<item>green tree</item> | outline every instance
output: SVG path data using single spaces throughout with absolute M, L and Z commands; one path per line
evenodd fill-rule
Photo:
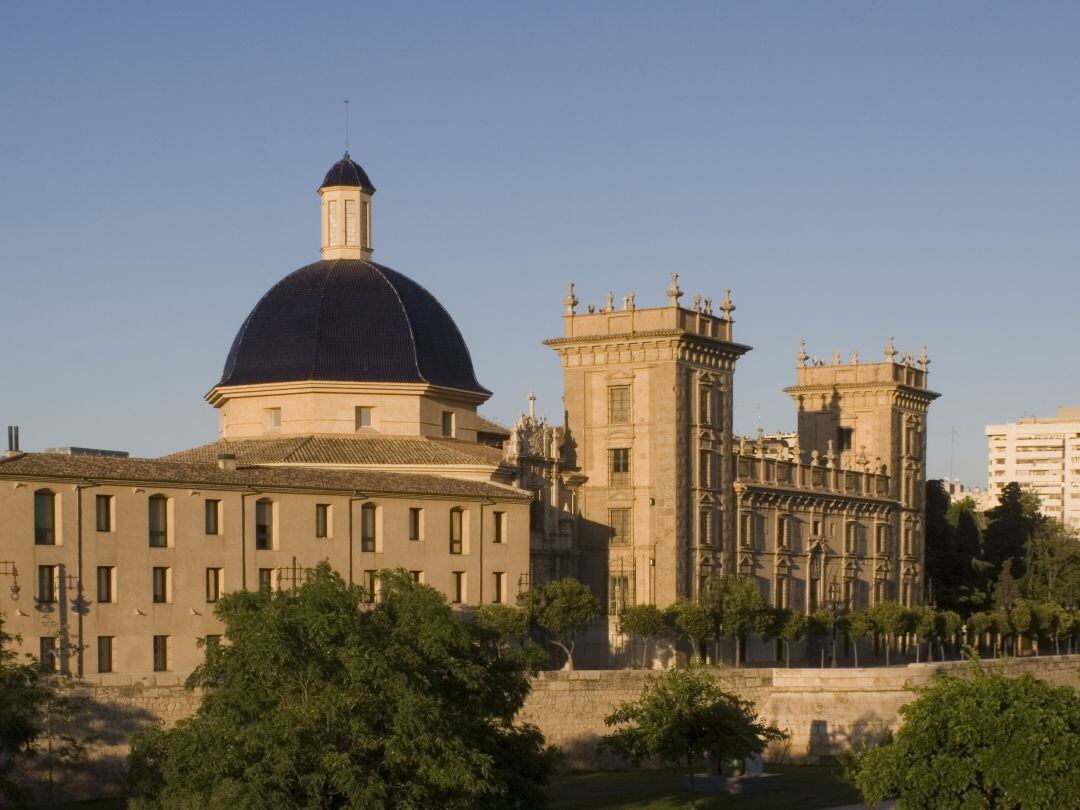
M 701 599 L 692 599 L 681 597 L 665 609 L 665 620 L 671 628 L 675 637 L 687 640 L 692 648 L 692 658 L 701 661 L 705 660 L 706 643 L 719 637 L 721 632 L 720 615 L 714 606 Z
M 521 600 L 532 620 L 537 626 L 551 634 L 551 643 L 563 650 L 567 659 L 566 665 L 569 670 L 574 668 L 573 655 L 577 637 L 601 612 L 601 605 L 586 585 L 572 577 L 548 582 L 539 588 L 522 595 Z
M 1026 554 L 1026 572 L 1022 585 L 1023 591 L 1029 598 L 1067 604 L 1080 597 L 1080 535 L 1073 529 L 1055 519 L 1047 518 L 1039 523 L 1027 545 Z
M 874 624 L 868 612 L 863 610 L 853 612 L 847 616 L 847 630 L 852 643 L 854 654 L 854 663 L 857 668 L 859 666 L 858 655 L 858 641 L 870 635 L 874 632 Z
M 197 713 L 166 732 L 157 728 L 135 736 L 129 760 L 135 808 L 324 808 L 369 807 L 526 808 L 544 806 L 543 788 L 554 764 L 537 729 L 513 721 L 528 692 L 530 672 L 512 655 L 499 654 L 496 633 L 458 616 L 435 589 L 414 582 L 406 572 L 380 572 L 381 600 L 366 606 L 361 587 L 347 584 L 324 562 L 300 588 L 287 592 L 233 592 L 218 602 L 215 612 L 224 623 L 227 642 L 206 648 L 206 662 L 189 678 L 189 686 L 206 690 Z
M 774 618 L 776 630 L 776 636 L 783 640 L 785 656 L 785 666 L 790 668 L 790 647 L 791 643 L 799 640 L 805 636 L 809 621 L 807 615 L 786 608 L 776 610 Z
M 529 628 L 529 616 L 524 609 L 512 605 L 497 603 L 481 604 L 476 613 L 476 620 L 479 625 L 492 633 L 495 640 L 496 647 L 500 654 L 514 648 L 518 649 L 530 647 L 527 639 Z M 533 646 L 532 650 L 539 650 Z
M 52 694 L 36 662 L 29 660 L 20 664 L 13 646 L 20 640 L 5 631 L 3 614 L 0 614 L 0 805 L 17 807 L 25 804 L 30 798 L 14 778 L 14 772 L 20 760 L 32 754 L 34 743 L 42 732 L 41 715 Z
M 889 797 L 898 797 L 898 808 L 935 808 L 939 810 L 967 810 L 977 808 L 1023 808 L 1027 810 L 1055 810 L 1073 802 L 1080 792 L 1080 699 L 1072 688 L 1053 686 L 1030 675 L 1010 679 L 998 671 L 985 671 L 975 666 L 971 677 L 944 675 L 917 689 L 917 699 L 900 709 L 904 722 L 892 741 L 855 757 L 852 776 L 865 801 L 871 806 Z
M 656 640 L 665 636 L 667 632 L 667 624 L 662 610 L 654 604 L 644 604 L 626 607 L 619 618 L 619 631 L 641 639 L 642 645 L 642 669 L 646 668 L 648 657 L 650 640 L 654 645 Z
M 965 561 L 956 546 L 956 532 L 954 524 L 949 521 L 951 499 L 942 480 L 930 480 L 926 482 L 925 516 L 925 563 L 927 580 L 937 603 L 944 606 L 953 607 L 959 604 L 964 585 Z
M 904 630 L 904 610 L 897 602 L 886 600 L 875 603 L 868 611 L 869 617 L 877 633 L 884 638 L 886 654 L 886 664 L 891 666 L 891 649 L 894 638 Z
M 724 763 L 764 750 L 768 743 L 786 737 L 778 729 L 767 725 L 755 714 L 753 704 L 722 690 L 708 670 L 694 665 L 685 669 L 672 669 L 658 676 L 649 676 L 638 700 L 621 704 L 605 721 L 608 726 L 621 726 L 603 738 L 599 746 L 638 764 L 644 760 L 659 760 L 675 766 L 684 765 L 692 781 L 695 762 L 705 756 L 717 773 Z
M 954 611 L 943 611 L 941 614 L 941 624 L 943 635 L 939 642 L 942 645 L 945 639 L 949 640 L 951 652 L 955 655 L 957 638 L 962 633 L 964 625 L 963 619 L 960 614 Z M 941 656 L 944 661 L 945 655 L 943 647 L 941 649 Z
M 1023 562 L 1027 545 L 1041 519 L 1037 496 L 1033 501 L 1031 493 L 1025 493 L 1015 481 L 1005 485 L 999 498 L 999 505 L 988 511 L 987 516 L 989 521 L 983 536 L 983 546 L 984 558 L 993 565 L 995 574 L 1001 572 L 1007 560 L 1012 560 L 1015 567 L 1012 574 L 1019 577 L 1024 575 Z
M 741 649 L 746 638 L 750 633 L 760 630 L 768 609 L 754 580 L 747 577 L 725 576 L 714 581 L 713 587 L 720 606 L 721 631 L 723 635 L 734 639 L 735 652 L 734 657 L 736 668 L 742 665 Z

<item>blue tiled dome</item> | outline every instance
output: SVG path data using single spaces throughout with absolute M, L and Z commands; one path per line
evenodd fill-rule
M 401 274 L 373 262 L 343 259 L 317 262 L 293 272 L 271 288 L 256 305 L 239 330 L 226 361 L 220 386 L 297 381 L 383 382 L 424 383 L 491 395 L 476 379 L 468 349 L 451 316 L 427 290 Z
M 343 158 L 332 166 L 326 175 L 319 189 L 336 186 L 358 187 L 373 193 L 375 189 L 363 168 L 353 161 L 347 151 Z

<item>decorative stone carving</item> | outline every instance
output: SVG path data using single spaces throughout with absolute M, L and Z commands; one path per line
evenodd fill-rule
M 574 292 L 575 284 L 571 281 L 568 285 L 568 291 L 567 295 L 563 300 L 563 304 L 566 306 L 566 315 L 574 315 L 576 306 L 580 303 Z

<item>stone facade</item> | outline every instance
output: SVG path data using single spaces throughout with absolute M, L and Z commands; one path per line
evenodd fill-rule
M 546 342 L 559 356 L 563 364 L 568 463 L 581 470 L 579 540 L 581 577 L 606 601 L 609 617 L 616 617 L 627 604 L 652 603 L 665 607 L 679 597 L 694 597 L 715 574 L 754 576 L 768 602 L 809 612 L 827 605 L 863 607 L 885 598 L 911 605 L 922 601 L 926 417 L 929 405 L 938 395 L 927 388 L 928 357 L 899 354 L 889 340 L 883 362 L 841 362 L 838 353 L 830 365 L 799 350 L 796 384 L 786 389 L 797 408 L 797 433 L 738 440 L 731 434 L 735 363 L 751 348 L 733 341 L 733 305 L 728 291 L 715 314 L 711 299 L 694 296 L 692 308 L 682 307 L 677 275 L 672 275 L 666 308 L 638 309 L 632 293 L 618 310 L 610 294 L 604 306 L 580 314 L 573 284 L 565 300 L 564 335 Z M 588 660 L 598 661 L 605 654 L 597 636 L 587 644 Z M 610 651 L 621 647 L 613 618 L 605 625 Z

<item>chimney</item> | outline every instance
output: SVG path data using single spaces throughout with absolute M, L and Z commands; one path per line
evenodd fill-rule
M 237 468 L 237 463 L 235 454 L 229 453 L 223 453 L 218 455 L 217 462 L 219 468 L 226 471 L 235 471 Z
M 19 426 L 8 426 L 8 446 L 6 454 L 8 456 L 12 456 L 20 454 L 19 443 Z

